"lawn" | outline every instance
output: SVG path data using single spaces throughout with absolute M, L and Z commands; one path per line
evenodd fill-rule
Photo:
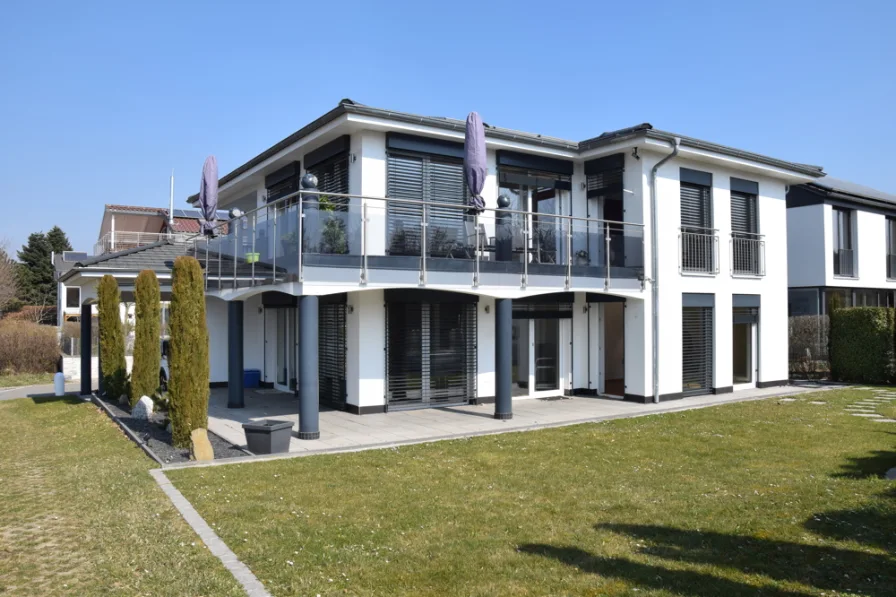
M 50 373 L 12 373 L 8 374 L 0 374 L 0 389 L 5 388 L 18 387 L 32 385 L 49 384 L 53 383 L 54 374 Z
M 118 427 L 91 404 L 73 398 L 0 400 L 0 417 L 3 427 L 0 444 L 0 595 L 45 596 L 65 595 L 88 596 L 96 595 L 149 596 L 243 595 L 242 591 L 220 562 L 211 555 L 147 473 L 155 464 L 121 433 Z
M 829 391 L 787 402 L 774 399 L 679 413 L 366 452 L 174 471 L 169 476 L 274 595 L 689 595 L 718 597 L 859 594 L 873 596 L 893 595 L 896 584 L 896 488 L 881 475 L 896 464 L 896 424 L 876 423 L 844 413 L 843 406 L 871 393 L 856 391 Z

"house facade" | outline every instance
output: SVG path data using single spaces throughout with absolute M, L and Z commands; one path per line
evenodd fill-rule
M 826 177 L 810 183 L 792 186 L 787 193 L 787 204 L 789 291 L 789 311 L 791 315 L 814 315 L 827 313 L 831 300 L 837 300 L 841 306 L 896 306 L 896 196 L 846 181 Z
M 220 179 L 219 209 L 239 210 L 214 239 L 196 238 L 186 247 L 205 267 L 212 383 L 228 386 L 230 407 L 243 406 L 243 370 L 259 369 L 263 383 L 299 396 L 300 438 L 318 437 L 317 414 L 321 404 L 361 413 L 494 401 L 496 418 L 511 418 L 513 400 L 575 394 L 613 396 L 634 401 L 655 401 L 787 382 L 787 245 L 786 188 L 823 177 L 821 168 L 788 162 L 657 130 L 646 124 L 576 142 L 487 126 L 488 175 L 483 193 L 487 209 L 478 214 L 469 209 L 462 167 L 464 122 L 375 109 L 345 100 L 333 110 Z

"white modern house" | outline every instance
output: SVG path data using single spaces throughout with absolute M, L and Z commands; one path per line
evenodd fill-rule
M 660 131 L 646 124 L 577 142 L 487 126 L 488 171 L 485 212 L 475 214 L 468 207 L 462 167 L 464 122 L 382 110 L 343 100 L 337 107 L 219 179 L 219 209 L 240 210 L 215 239 L 197 237 L 185 250 L 199 259 L 206 271 L 212 383 L 229 387 L 229 407 L 244 406 L 243 370 L 260 369 L 262 384 L 299 395 L 300 439 L 318 438 L 318 410 L 322 404 L 359 414 L 464 403 L 495 402 L 495 417 L 511 418 L 513 400 L 573 394 L 614 396 L 633 401 L 655 401 L 787 382 L 787 188 L 823 177 L 821 169 Z
M 825 314 L 832 296 L 837 295 L 841 306 L 896 306 L 896 196 L 828 176 L 805 184 L 792 186 L 787 193 L 787 206 L 789 281 L 789 309 L 791 315 L 806 315 Z

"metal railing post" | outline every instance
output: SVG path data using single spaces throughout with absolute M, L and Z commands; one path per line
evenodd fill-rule
M 256 241 L 257 229 L 256 225 L 257 219 L 257 212 L 252 214 L 251 227 L 252 233 L 251 252 L 252 254 L 250 286 L 255 286 L 255 271 L 257 254 L 256 253 Z
M 524 245 L 522 253 L 524 266 L 524 270 L 521 281 L 521 286 L 523 289 L 527 288 L 528 280 L 528 265 L 530 254 L 529 247 L 530 249 L 530 240 L 529 219 L 528 215 L 523 217 Z
M 427 206 L 424 202 L 421 217 L 421 241 L 420 245 L 421 249 L 421 257 L 420 284 L 425 285 L 427 281 L 426 259 L 427 247 L 428 214 Z
M 368 209 L 368 204 L 362 200 L 361 211 L 361 248 L 362 254 L 360 278 L 360 284 L 366 284 L 368 280 L 367 241 Z
M 611 272 L 610 271 L 611 264 L 610 253 L 611 238 L 610 237 L 610 223 L 605 223 L 605 260 L 606 264 L 605 281 L 605 291 L 609 289 L 610 285 Z
M 566 223 L 567 232 L 566 237 L 566 261 L 567 261 L 565 286 L 565 290 L 569 290 L 571 286 L 572 264 L 572 254 L 571 250 L 572 244 L 572 231 L 573 221 L 569 219 Z
M 273 226 L 273 236 L 272 234 L 273 246 L 271 247 L 272 259 L 272 284 L 277 284 L 277 270 L 276 268 L 278 239 L 277 222 L 277 209 L 274 207 Z M 267 207 L 269 214 L 270 212 L 270 206 Z
M 480 245 L 479 222 L 479 214 L 478 209 L 474 215 L 474 225 L 475 247 L 474 257 L 475 261 L 473 281 L 473 287 L 479 287 L 480 271 Z
M 238 286 L 237 279 L 238 266 L 239 244 L 238 246 L 239 238 L 239 225 L 234 226 L 234 247 L 233 258 L 234 262 L 233 271 L 233 283 L 232 288 L 237 290 Z
M 304 209 L 303 211 L 304 204 L 303 199 L 300 194 L 297 206 L 298 212 L 297 222 L 298 230 L 298 279 L 300 283 L 304 281 L 303 268 L 303 261 L 302 257 L 303 253 L 303 237 Z

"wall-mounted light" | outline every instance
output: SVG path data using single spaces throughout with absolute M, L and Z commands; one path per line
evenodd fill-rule
M 587 184 L 586 182 L 582 182 L 581 185 L 581 189 L 583 190 L 587 190 Z
M 633 147 L 632 152 L 632 158 L 633 156 L 636 160 L 640 160 L 641 159 L 638 153 L 638 147 Z
M 348 314 L 353 314 L 354 310 L 353 305 L 347 305 L 346 309 Z
M 484 307 L 484 311 L 487 315 L 490 311 L 490 306 L 486 304 Z
M 356 154 L 352 153 L 349 153 L 348 156 L 348 161 L 351 163 L 355 163 L 356 161 Z

